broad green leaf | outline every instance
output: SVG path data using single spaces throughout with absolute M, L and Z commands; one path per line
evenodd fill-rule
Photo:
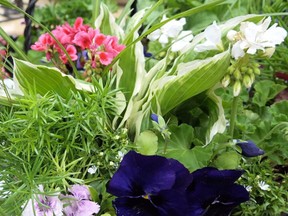
M 226 72 L 229 62 L 230 56 L 229 51 L 227 51 L 204 60 L 197 60 L 186 63 L 180 63 L 177 68 L 177 75 L 168 76 L 164 76 L 164 77 L 155 81 L 155 86 L 157 86 L 155 90 L 155 94 L 154 101 L 152 101 L 152 107 L 156 110 L 158 102 L 161 109 L 162 116 L 179 105 L 186 100 L 212 87 L 217 84 Z
M 153 155 L 157 152 L 158 148 L 158 137 L 151 131 L 147 130 L 140 133 L 140 134 L 137 138 L 135 143 L 138 151 L 139 151 L 139 153 L 146 155 Z
M 276 123 L 283 122 L 288 122 L 288 102 L 287 100 L 283 100 L 273 104 L 270 108 L 269 111 L 273 116 L 276 122 Z
M 49 92 L 54 92 L 58 94 L 63 98 L 67 98 L 71 93 L 76 91 L 75 82 L 74 78 L 72 76 L 63 74 L 61 71 L 56 68 L 47 67 L 42 65 L 35 65 L 25 61 L 14 59 L 15 66 L 14 67 L 14 74 L 19 82 L 20 88 L 26 90 L 31 90 L 31 88 L 35 88 L 36 92 L 41 95 L 45 95 Z
M 169 151 L 169 152 L 164 156 L 173 158 L 177 160 L 183 164 L 190 172 L 192 172 L 196 170 L 207 166 L 208 165 L 212 155 L 211 148 L 209 147 L 204 147 L 196 146 L 190 150 L 188 149 L 177 149 Z
M 171 134 L 171 139 L 166 143 L 167 145 L 166 153 L 164 154 L 166 157 L 170 157 L 175 159 L 179 161 L 187 168 L 191 171 L 207 166 L 212 156 L 212 149 L 210 146 L 206 147 L 200 146 L 193 146 L 194 135 L 193 128 L 186 124 L 182 124 L 179 126 L 173 126 L 169 127 Z M 162 153 L 163 152 L 162 148 L 164 148 L 165 143 L 161 143 L 161 149 L 158 150 Z
M 265 106 L 268 101 L 272 99 L 280 92 L 286 88 L 286 86 L 285 85 L 277 84 L 274 82 L 270 80 L 264 80 L 257 82 L 254 87 L 255 89 L 255 94 L 252 100 L 253 103 L 259 105 L 257 106 L 261 107 Z

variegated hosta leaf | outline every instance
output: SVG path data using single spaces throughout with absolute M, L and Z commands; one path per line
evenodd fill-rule
M 141 90 L 142 82 L 146 74 L 145 66 L 145 62 L 144 51 L 143 46 L 141 42 L 137 42 L 123 50 L 121 54 L 121 57 L 118 62 L 118 66 L 122 69 L 120 73 L 117 69 L 117 87 L 121 89 L 125 95 L 126 100 L 129 101 L 131 97 L 135 95 Z M 125 36 L 125 40 L 126 46 L 134 42 L 139 36 L 138 31 L 141 26 L 139 28 Z M 130 27 L 128 28 L 133 28 L 140 21 L 144 14 L 143 10 L 135 14 L 132 18 L 133 22 L 129 22 Z
M 111 35 L 116 36 L 120 39 L 123 39 L 124 37 L 124 30 L 116 23 L 115 18 L 108 8 L 105 4 L 101 3 L 100 6 L 100 13 L 94 23 L 95 27 L 95 28 L 100 29 L 101 33 L 108 35 Z
M 217 83 L 218 83 L 225 73 L 229 65 L 230 55 L 228 50 L 213 57 L 202 60 L 197 60 L 186 63 L 179 63 L 177 70 L 177 74 L 172 76 L 165 76 L 155 81 L 153 91 L 156 93 L 152 102 L 152 106 L 153 110 L 157 110 L 157 107 L 160 107 L 162 115 L 164 115 L 179 105 L 186 100 L 192 97 L 213 87 Z
M 207 100 L 207 105 L 209 108 L 209 121 L 206 136 L 206 145 L 210 143 L 215 135 L 218 133 L 222 133 L 225 131 L 226 127 L 226 121 L 224 111 L 224 109 L 222 105 L 222 101 L 221 97 L 217 96 L 214 91 L 217 87 L 210 89 L 207 93 L 209 100 Z
M 63 74 L 61 71 L 56 68 L 49 67 L 41 65 L 35 65 L 25 61 L 14 59 L 14 73 L 19 83 L 20 88 L 27 90 L 35 89 L 38 94 L 43 95 L 49 92 L 54 92 L 60 95 L 61 97 L 66 98 L 70 95 L 70 93 L 76 91 L 75 82 L 74 78 L 72 76 Z

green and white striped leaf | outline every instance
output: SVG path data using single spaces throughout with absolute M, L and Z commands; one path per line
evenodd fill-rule
M 192 97 L 213 87 L 217 83 L 218 83 L 225 73 L 229 65 L 230 55 L 228 50 L 224 52 L 207 59 L 203 60 L 197 60 L 186 63 L 180 63 L 177 68 L 177 74 L 170 76 L 165 76 L 155 81 L 154 86 L 155 97 L 152 102 L 152 107 L 155 111 L 160 106 L 162 115 L 164 115 L 179 105 L 186 100 Z
M 100 29 L 101 33 L 108 35 L 111 35 L 116 36 L 121 39 L 125 38 L 124 37 L 124 30 L 116 23 L 115 18 L 108 8 L 105 4 L 101 3 L 100 6 L 100 13 L 94 23 L 95 27 L 95 28 Z
M 54 92 L 60 95 L 61 97 L 66 98 L 72 93 L 70 92 L 76 92 L 75 80 L 72 76 L 63 74 L 61 71 L 56 68 L 48 67 L 41 65 L 35 65 L 31 63 L 22 60 L 14 59 L 14 73 L 19 83 L 19 85 L 24 91 L 31 90 L 31 88 L 35 88 L 36 92 L 41 95 L 45 95 L 49 92 Z
M 209 108 L 209 120 L 208 127 L 206 135 L 206 145 L 210 143 L 215 135 L 218 133 L 222 133 L 225 131 L 226 127 L 226 120 L 224 112 L 224 109 L 222 105 L 222 101 L 221 97 L 217 96 L 214 91 L 217 87 L 209 90 L 207 93 L 209 100 L 207 101 L 207 105 Z

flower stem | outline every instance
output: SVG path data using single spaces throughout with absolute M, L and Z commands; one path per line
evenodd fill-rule
M 232 106 L 231 109 L 230 122 L 230 126 L 229 133 L 231 137 L 231 139 L 233 139 L 234 133 L 235 121 L 236 121 L 238 104 L 239 96 L 237 96 L 233 98 Z

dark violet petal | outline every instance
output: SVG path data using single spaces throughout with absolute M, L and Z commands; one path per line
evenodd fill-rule
M 237 205 L 243 202 L 245 202 L 249 200 L 249 192 L 243 186 L 236 184 L 234 184 L 232 185 L 221 192 L 221 198 L 220 196 L 217 200 L 224 205 Z
M 216 199 L 213 204 L 209 206 L 209 207 L 203 216 L 229 216 L 232 210 L 241 203 L 249 200 L 249 193 L 243 186 L 235 184 L 222 191 L 221 195 L 217 198 Z
M 140 198 L 117 198 L 113 201 L 113 205 L 116 211 L 117 216 L 159 216 L 158 210 L 154 207 L 148 199 Z
M 172 159 L 168 159 L 173 167 L 174 170 L 176 175 L 176 180 L 174 186 L 173 184 L 173 189 L 184 190 L 190 185 L 193 179 L 193 175 L 189 172 L 189 170 L 176 160 Z
M 242 150 L 242 155 L 248 157 L 253 157 L 257 156 L 262 155 L 265 153 L 262 149 L 258 148 L 256 144 L 253 141 L 249 140 L 248 141 L 242 142 L 237 142 L 236 145 L 238 145 Z
M 158 120 L 158 115 L 154 114 L 151 114 L 151 118 L 154 122 L 159 123 Z
M 241 170 L 218 170 L 217 168 L 209 167 L 204 167 L 206 168 L 199 169 L 193 172 L 192 174 L 194 179 L 193 180 L 193 181 L 198 182 L 202 182 L 208 184 L 218 184 L 216 185 L 225 184 L 223 185 L 229 184 L 233 184 L 243 173 L 243 171 Z
M 157 196 L 151 196 L 150 199 L 154 206 L 158 209 L 159 213 L 158 215 L 161 216 L 173 215 L 174 216 L 182 216 L 187 214 L 188 210 L 188 204 L 186 195 L 187 194 L 182 191 L 171 189 L 173 190 L 168 190 L 162 191 L 157 194 Z
M 222 204 L 219 203 L 215 204 L 209 207 L 201 216 L 229 216 L 231 212 L 236 205 L 234 206 L 231 205 L 227 206 L 226 206 Z
M 201 216 L 205 210 L 210 206 L 219 203 L 226 206 L 229 212 L 233 208 L 243 202 L 249 200 L 249 194 L 243 186 L 233 183 L 242 175 L 243 171 L 239 170 L 219 170 L 215 168 L 207 167 L 194 171 L 193 174 L 193 180 L 192 184 L 188 187 L 188 195 L 190 210 L 190 215 L 192 216 L 193 214 L 198 215 L 198 212 Z
M 181 168 L 179 171 L 175 170 L 180 168 L 179 162 L 175 160 L 159 156 L 145 156 L 137 153 L 133 151 L 129 151 L 124 157 L 120 164 L 119 169 L 115 173 L 109 183 L 107 189 L 108 192 L 114 195 L 119 197 L 124 196 L 135 197 L 143 195 L 152 194 L 157 194 L 158 191 L 170 189 L 174 184 L 176 180 L 176 173 L 181 173 Z M 182 164 L 182 169 L 187 169 L 183 166 Z

